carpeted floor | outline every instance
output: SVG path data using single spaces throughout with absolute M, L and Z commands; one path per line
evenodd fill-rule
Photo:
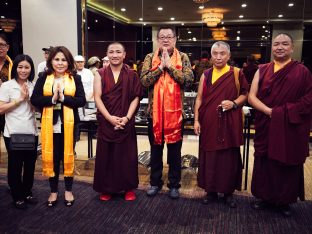
M 145 191 L 137 190 L 137 200 L 133 202 L 125 202 L 122 195 L 117 196 L 110 202 L 101 202 L 98 198 L 98 194 L 93 191 L 92 184 L 83 182 L 75 182 L 73 191 L 76 199 L 74 206 L 70 208 L 64 207 L 63 181 L 60 182 L 60 189 L 59 202 L 55 208 L 48 208 L 44 205 L 49 192 L 48 182 L 37 175 L 33 192 L 40 199 L 40 203 L 23 211 L 14 208 L 8 191 L 5 174 L 0 174 L 0 233 L 117 233 L 240 233 L 288 233 L 312 233 L 312 201 L 299 202 L 293 206 L 293 216 L 289 218 L 284 218 L 277 212 L 273 210 L 255 211 L 249 207 L 254 198 L 248 196 L 236 195 L 238 202 L 238 209 L 231 209 L 225 206 L 221 201 L 207 206 L 201 204 L 199 199 L 181 198 L 175 201 L 168 198 L 167 194 L 162 193 L 153 198 L 146 197 Z

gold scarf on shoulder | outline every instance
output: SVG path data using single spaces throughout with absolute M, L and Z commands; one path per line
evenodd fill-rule
M 53 154 L 53 106 L 43 107 L 41 128 L 42 156 L 42 160 L 43 176 L 54 177 Z M 64 177 L 72 177 L 74 173 L 74 151 L 73 146 L 74 142 L 73 138 L 74 132 L 74 116 L 73 109 L 67 106 L 63 105 L 63 115 L 64 137 Z M 75 96 L 76 88 L 74 78 L 70 76 L 66 73 L 64 77 L 64 95 L 71 96 Z M 53 96 L 53 91 L 54 75 L 52 74 L 47 76 L 43 89 L 43 96 Z
M 7 54 L 6 56 L 6 60 L 7 60 L 9 64 L 8 71 L 8 80 L 11 80 L 11 72 L 13 65 L 13 63 L 11 59 Z

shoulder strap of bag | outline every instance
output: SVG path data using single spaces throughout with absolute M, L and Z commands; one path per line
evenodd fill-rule
M 239 75 L 240 69 L 236 67 L 234 67 L 234 73 L 235 83 L 237 91 L 237 95 L 238 97 L 240 92 L 240 88 Z

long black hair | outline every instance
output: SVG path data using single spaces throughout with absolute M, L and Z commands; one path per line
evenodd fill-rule
M 18 54 L 14 60 L 11 72 L 11 77 L 17 80 L 18 79 L 17 68 L 20 62 L 25 61 L 26 61 L 30 64 L 31 68 L 31 70 L 30 74 L 28 78 L 29 81 L 33 81 L 33 80 L 35 76 L 35 72 L 34 65 L 32 58 L 28 55 L 24 54 L 20 54 L 19 56 Z

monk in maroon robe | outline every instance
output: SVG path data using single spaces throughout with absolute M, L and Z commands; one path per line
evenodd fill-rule
M 253 204 L 253 208 L 258 209 L 262 209 L 271 206 L 277 207 L 285 216 L 290 216 L 291 212 L 289 204 L 296 202 L 298 198 L 304 201 L 304 188 L 303 165 L 307 156 L 309 156 L 309 149 L 308 145 L 312 110 L 312 76 L 308 69 L 298 62 L 290 59 L 294 48 L 292 39 L 290 35 L 282 33 L 276 36 L 272 45 L 272 50 L 274 61 L 267 64 L 261 65 L 255 75 L 251 88 L 249 99 L 249 103 L 256 109 L 255 126 L 256 131 L 254 141 L 255 153 L 254 166 L 251 191 L 253 195 L 259 199 Z
M 137 141 L 135 129 L 135 113 L 137 110 L 142 92 L 140 81 L 135 72 L 122 63 L 125 57 L 125 50 L 123 45 L 119 43 L 113 43 L 108 46 L 107 55 L 110 61 L 110 65 L 99 70 L 95 78 L 94 90 L 95 92 L 95 100 L 98 111 L 97 117 L 99 124 L 97 138 L 97 143 L 95 167 L 93 189 L 101 194 L 99 199 L 105 201 L 110 200 L 113 193 L 125 192 L 125 200 L 135 200 L 136 197 L 133 191 L 138 185 L 138 170 L 137 147 Z
M 198 185 L 208 193 L 202 203 L 207 204 L 217 199 L 219 193 L 223 193 L 226 204 L 233 208 L 237 207 L 232 195 L 235 189 L 240 190 L 241 186 L 242 172 L 242 164 L 240 152 L 240 147 L 243 143 L 243 137 L 242 114 L 241 107 L 247 99 L 248 88 L 248 84 L 244 77 L 243 73 L 237 68 L 228 66 L 227 63 L 230 57 L 230 46 L 226 43 L 221 41 L 215 43 L 212 47 L 211 51 L 213 67 L 205 71 L 200 80 L 197 98 L 195 104 L 195 113 L 194 130 L 197 135 L 200 135 L 199 158 Z

